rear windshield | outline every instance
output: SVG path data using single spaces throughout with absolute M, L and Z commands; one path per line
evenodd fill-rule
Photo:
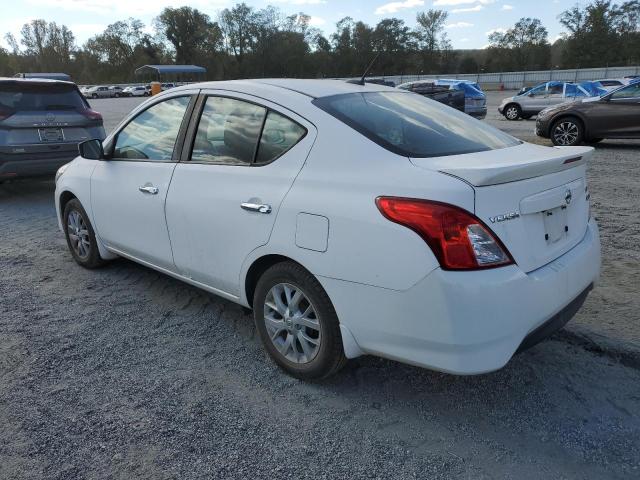
M 520 144 L 520 141 L 491 126 L 454 109 L 437 102 L 409 92 L 368 92 L 344 94 L 315 99 L 312 103 L 391 152 L 410 157 L 418 158 L 444 156 L 500 149 Z
M 44 84 L 21 82 L 0 84 L 0 108 L 9 109 L 15 111 L 36 110 L 40 111 L 45 110 L 79 110 L 86 109 L 87 105 L 75 86 L 63 84 Z

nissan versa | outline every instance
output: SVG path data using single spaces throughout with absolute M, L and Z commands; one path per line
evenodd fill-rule
M 551 148 L 524 143 L 460 112 L 415 94 L 379 85 L 316 80 L 263 80 L 206 83 L 175 88 L 146 101 L 131 113 L 103 143 L 93 140 L 80 145 L 80 156 L 57 172 L 55 199 L 59 221 L 74 260 L 90 269 L 121 255 L 252 309 L 258 333 L 269 355 L 287 372 L 302 379 L 325 377 L 339 370 L 347 360 L 367 353 L 456 374 L 476 374 L 502 368 L 517 351 L 529 347 L 565 324 L 581 305 L 600 272 L 599 230 L 590 214 L 585 165 L 593 150 L 588 147 Z

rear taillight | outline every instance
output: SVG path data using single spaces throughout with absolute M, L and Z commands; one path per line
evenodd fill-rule
M 102 115 L 98 112 L 95 111 L 91 109 L 85 109 L 80 112 L 84 115 L 84 116 L 91 120 L 98 121 L 102 121 L 103 119 Z
M 514 263 L 508 251 L 483 222 L 469 212 L 449 204 L 426 200 L 394 197 L 378 197 L 376 201 L 377 207 L 386 218 L 417 232 L 430 247 L 443 269 L 450 270 L 468 270 L 492 268 Z

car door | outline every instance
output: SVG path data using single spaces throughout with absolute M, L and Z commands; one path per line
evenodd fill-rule
M 526 93 L 519 101 L 523 113 L 527 113 L 536 114 L 548 106 L 547 89 L 547 83 L 533 88 Z
M 547 99 L 546 106 L 556 105 L 570 100 L 565 93 L 565 88 L 566 84 L 558 82 L 550 82 L 547 87 Z
M 172 271 L 174 267 L 164 211 L 166 196 L 179 153 L 180 139 L 184 134 L 188 120 L 188 113 L 192 108 L 196 97 L 192 94 L 182 92 L 169 98 L 165 97 L 137 113 L 105 146 L 106 161 L 99 161 L 91 176 L 91 201 L 97 233 L 106 246 L 121 253 Z
M 593 103 L 589 112 L 589 125 L 590 135 L 597 138 L 618 137 L 627 137 L 640 138 L 640 81 L 613 92 L 599 101 Z
M 182 157 L 175 170 L 166 203 L 166 217 L 176 266 L 182 275 L 233 296 L 239 296 L 240 267 L 251 251 L 268 242 L 280 205 L 305 161 L 316 135 L 314 126 L 294 113 L 261 99 L 248 95 L 211 90 L 200 98 L 187 138 L 192 138 L 188 147 L 186 142 Z

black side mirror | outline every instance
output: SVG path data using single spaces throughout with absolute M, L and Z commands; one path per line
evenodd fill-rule
M 86 159 L 97 160 L 103 160 L 105 156 L 102 143 L 99 139 L 92 139 L 83 142 L 78 145 L 78 150 L 80 156 Z

